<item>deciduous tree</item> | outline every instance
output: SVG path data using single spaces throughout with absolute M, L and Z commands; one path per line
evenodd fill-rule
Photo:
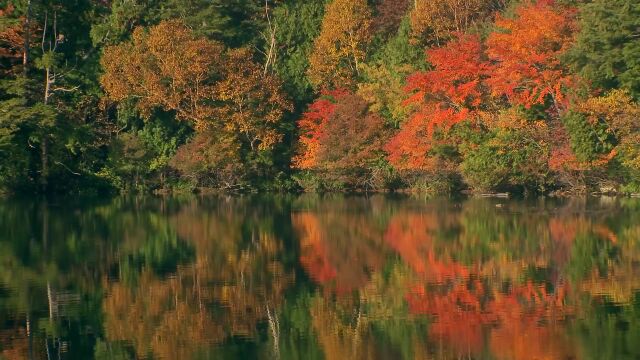
M 310 67 L 307 73 L 311 82 L 316 88 L 329 87 L 327 88 L 347 87 L 353 85 L 355 76 L 359 73 L 361 64 L 365 61 L 367 47 L 371 38 L 370 28 L 372 15 L 366 0 L 333 0 L 327 5 L 320 34 L 315 41 L 313 51 L 310 56 Z
M 452 127 L 461 122 L 474 119 L 484 96 L 482 81 L 488 74 L 490 67 L 483 59 L 480 38 L 473 36 L 462 36 L 443 47 L 427 50 L 427 56 L 434 69 L 428 71 L 415 73 L 408 78 L 407 90 L 413 93 L 406 103 L 417 107 L 416 113 L 402 126 L 400 131 L 392 138 L 385 148 L 389 155 L 389 161 L 399 169 L 427 170 L 434 165 L 434 159 L 430 159 L 428 154 L 433 145 L 433 136 L 438 129 L 446 133 Z
M 488 19 L 496 12 L 505 6 L 504 0 L 443 0 L 439 1 L 427 0 L 414 0 L 410 16 L 414 38 L 420 43 L 430 43 L 441 44 L 447 41 L 454 33 L 465 31 L 478 22 Z
M 175 112 L 178 119 L 192 122 L 196 128 L 203 129 L 210 126 L 214 112 L 212 101 L 215 97 L 215 84 L 212 78 L 216 71 L 220 71 L 220 61 L 224 50 L 221 44 L 204 39 L 198 39 L 181 21 L 166 21 L 148 30 L 137 28 L 134 32 L 132 41 L 106 48 L 101 61 L 104 71 L 101 82 L 108 99 L 117 102 L 132 98 L 136 100 L 136 106 L 144 116 L 150 116 L 155 109 Z
M 304 116 L 299 123 L 302 132 L 300 152 L 294 160 L 298 168 L 318 171 L 327 177 L 332 177 L 342 183 L 347 184 L 351 187 L 375 187 L 373 169 L 376 165 L 376 160 L 380 159 L 382 154 L 382 146 L 385 139 L 385 127 L 384 120 L 377 114 L 369 111 L 369 104 L 359 96 L 347 93 L 343 94 L 337 93 L 337 97 L 332 99 L 318 99 Z
M 281 91 L 281 82 L 273 75 L 264 73 L 260 65 L 253 61 L 251 53 L 246 49 L 231 50 L 225 55 L 224 66 L 221 70 L 221 78 L 214 87 L 214 97 L 223 104 L 214 111 L 217 118 L 223 121 L 225 129 L 231 133 L 240 134 L 241 140 L 248 143 L 251 151 L 264 150 L 270 149 L 282 139 L 281 121 L 285 112 L 293 110 L 291 104 Z
M 560 56 L 571 46 L 575 27 L 574 20 L 575 10 L 561 7 L 550 0 L 537 0 L 533 2 L 526 2 L 516 8 L 514 19 L 500 16 L 495 23 L 497 30 L 491 33 L 487 41 L 487 53 L 494 65 L 487 83 L 495 96 L 504 96 L 513 104 L 529 107 L 535 104 L 543 104 L 549 97 L 554 105 L 556 112 L 565 107 L 565 91 L 574 81 L 573 77 L 561 63 Z

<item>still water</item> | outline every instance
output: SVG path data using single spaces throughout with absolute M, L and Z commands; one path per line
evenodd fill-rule
M 52 201 L 41 203 L 0 200 L 0 359 L 484 359 L 640 359 L 640 199 L 597 198 L 525 201 L 494 199 L 428 200 L 405 197 L 265 196 L 253 197 L 118 198 L 96 202 Z

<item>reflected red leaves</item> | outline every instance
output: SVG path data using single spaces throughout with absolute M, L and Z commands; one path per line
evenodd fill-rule
M 368 283 L 370 274 L 382 268 L 387 252 L 384 247 L 381 232 L 371 228 L 365 216 L 349 214 L 336 214 L 303 212 L 292 215 L 293 225 L 300 237 L 300 246 L 301 250 L 300 263 L 312 279 L 325 287 L 325 291 L 333 291 L 339 295 L 344 295 L 363 288 Z

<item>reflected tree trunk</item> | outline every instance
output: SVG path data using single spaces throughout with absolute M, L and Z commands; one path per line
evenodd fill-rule
M 275 313 L 275 307 L 273 314 L 270 310 L 268 303 L 267 302 L 266 309 L 269 325 L 273 339 L 273 350 L 275 359 L 280 359 L 279 342 L 279 337 L 280 333 L 279 322 L 277 317 L 277 313 Z

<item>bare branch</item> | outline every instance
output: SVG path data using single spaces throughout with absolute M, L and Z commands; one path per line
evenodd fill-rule
M 70 88 L 56 87 L 52 89 L 51 88 L 51 92 L 61 91 L 62 92 L 72 92 L 77 90 L 81 87 L 80 86 L 77 86 Z

